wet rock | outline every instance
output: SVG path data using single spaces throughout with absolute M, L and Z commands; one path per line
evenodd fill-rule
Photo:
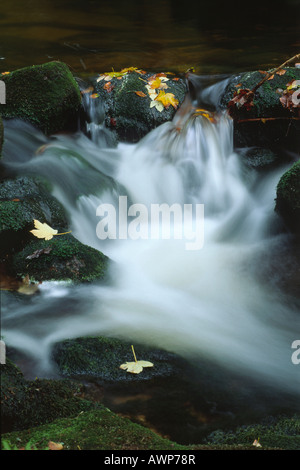
M 12 261 L 12 271 L 19 277 L 29 276 L 30 280 L 39 282 L 56 280 L 58 281 L 89 282 L 97 280 L 103 280 L 107 278 L 107 270 L 109 259 L 103 253 L 76 240 L 72 235 L 68 234 L 69 235 L 57 236 L 48 241 L 42 240 L 35 240 L 26 245 L 24 249 L 13 256 Z
M 287 66 L 282 72 L 274 74 L 273 78 L 265 81 L 257 90 L 254 95 L 253 106 L 247 107 L 235 107 L 233 115 L 234 121 L 234 138 L 236 147 L 252 147 L 254 146 L 268 148 L 274 151 L 282 148 L 299 153 L 300 151 L 299 135 L 300 131 L 300 121 L 292 118 L 298 118 L 298 108 L 294 107 L 284 107 L 280 100 L 290 83 L 300 79 L 300 69 Z M 230 78 L 219 103 L 220 108 L 227 109 L 230 101 L 239 89 L 247 89 L 251 90 L 265 77 L 265 72 L 257 71 L 252 71 L 239 74 Z
M 300 232 L 300 161 L 298 161 L 286 172 L 282 176 L 277 186 L 277 193 L 275 210 L 280 214 L 289 229 L 299 234 Z
M 1 433 L 25 429 L 51 422 L 58 418 L 72 416 L 81 412 L 95 408 L 95 405 L 76 396 L 79 392 L 79 387 L 73 383 L 62 380 L 57 381 L 55 380 L 37 379 L 33 381 L 27 381 L 24 377 L 19 368 L 8 359 L 5 365 L 1 363 Z
M 132 374 L 120 369 L 120 365 L 129 362 L 134 362 L 134 359 L 130 343 L 113 338 L 99 337 L 84 337 L 75 339 L 69 339 L 56 344 L 53 350 L 53 358 L 58 367 L 61 374 L 66 377 L 88 377 L 96 379 L 100 382 L 113 383 L 123 383 L 141 382 L 163 377 L 180 376 L 183 372 L 183 367 L 184 361 L 174 354 L 164 351 L 152 349 L 139 345 L 134 345 L 137 360 L 151 361 L 155 366 L 144 368 L 140 374 Z
M 182 103 L 187 92 L 187 87 L 185 81 L 181 78 L 169 73 L 157 73 L 134 70 L 132 71 L 107 74 L 100 75 L 94 85 L 98 98 L 99 106 L 103 105 L 105 116 L 105 125 L 116 133 L 120 141 L 131 142 L 137 142 L 150 131 L 165 122 L 171 120 Z M 160 111 L 156 106 L 149 107 L 154 100 L 158 106 L 159 101 L 151 99 L 148 87 L 150 82 L 154 88 L 150 89 L 157 95 L 172 94 L 175 100 L 174 105 L 166 103 L 160 107 Z
M 33 220 L 37 219 L 63 231 L 68 225 L 66 214 L 60 203 L 47 191 L 47 187 L 45 183 L 39 179 L 28 177 L 19 177 L 14 179 L 7 179 L 1 182 L 0 187 L 0 238 L 1 252 L 2 256 L 13 251 L 18 251 L 33 238 L 29 231 L 33 228 Z
M 79 88 L 72 74 L 66 64 L 56 61 L 40 65 L 36 65 L 20 69 L 0 77 L 5 82 L 6 88 L 6 104 L 0 107 L 0 113 L 4 119 L 18 118 L 29 122 L 48 135 L 61 131 L 75 131 L 78 127 L 78 118 L 81 106 L 81 97 Z
M 244 426 L 241 426 L 233 430 L 224 431 L 220 430 L 215 431 L 208 436 L 206 442 L 210 444 L 223 446 L 230 445 L 251 445 L 259 439 L 259 444 L 261 449 L 272 448 L 276 449 L 299 450 L 300 448 L 300 414 L 291 416 L 269 417 L 265 418 L 262 422 Z

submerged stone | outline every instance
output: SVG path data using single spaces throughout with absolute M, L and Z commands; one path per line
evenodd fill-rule
M 283 174 L 277 186 L 277 193 L 275 210 L 279 213 L 285 222 L 288 228 L 294 232 L 300 233 L 300 159 L 287 171 Z
M 49 63 L 22 68 L 5 75 L 0 76 L 6 87 L 6 104 L 1 106 L 0 113 L 4 119 L 18 118 L 29 122 L 46 134 L 48 135 L 62 131 L 75 131 L 78 127 L 78 118 L 81 106 L 81 96 L 79 88 L 71 72 L 66 64 L 56 61 Z

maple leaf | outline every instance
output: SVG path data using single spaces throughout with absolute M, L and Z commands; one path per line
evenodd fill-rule
M 167 108 L 171 105 L 176 109 L 179 103 L 180 102 L 176 99 L 174 94 L 170 93 L 165 93 L 165 91 L 161 89 L 158 95 L 155 99 L 157 101 L 162 103 L 165 108 Z
M 127 372 L 135 374 L 139 374 L 143 369 L 145 367 L 153 367 L 153 365 L 151 362 L 140 360 L 142 361 L 137 361 L 133 345 L 131 345 L 131 346 L 135 361 L 133 362 L 125 362 L 127 363 L 121 365 L 120 368 L 127 371 Z
M 46 223 L 42 223 L 37 220 L 34 220 L 35 229 L 30 231 L 32 234 L 38 238 L 42 238 L 46 240 L 50 240 L 56 235 L 64 235 L 71 232 L 58 233 L 58 231 L 52 228 L 48 225 Z
M 56 236 L 58 232 L 58 231 L 53 229 L 48 225 L 46 223 L 42 223 L 37 220 L 34 220 L 34 223 L 36 230 L 31 230 L 30 232 L 35 236 L 38 238 L 43 238 L 46 240 L 51 240 L 55 234 Z

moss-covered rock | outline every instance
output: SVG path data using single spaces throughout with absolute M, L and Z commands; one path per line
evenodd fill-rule
M 277 186 L 276 211 L 280 214 L 287 225 L 294 232 L 300 233 L 300 159 L 286 172 L 282 176 Z
M 38 427 L 22 433 L 18 432 L 7 434 L 2 436 L 2 447 L 19 448 L 25 447 L 28 442 L 37 450 L 44 450 L 48 448 L 49 441 L 53 441 L 57 443 L 63 443 L 64 450 L 145 450 L 153 449 L 162 450 L 181 450 L 189 448 L 172 442 L 157 435 L 153 432 L 143 427 L 117 415 L 104 407 L 98 410 L 82 413 L 73 418 L 59 419 L 50 424 Z
M 94 404 L 75 396 L 79 391 L 79 386 L 62 380 L 55 380 L 37 379 L 33 381 L 26 381 L 20 370 L 7 358 L 5 365 L 1 363 L 1 432 L 7 432 L 15 430 L 25 429 L 53 421 L 55 419 L 62 417 L 72 416 L 82 411 L 95 408 Z
M 104 106 L 106 126 L 116 132 L 119 140 L 129 142 L 137 142 L 151 130 L 164 122 L 172 120 L 176 111 L 182 103 L 187 92 L 187 87 L 184 80 L 172 74 L 156 74 L 152 72 L 134 71 L 119 75 L 116 73 L 106 77 L 110 80 L 101 79 L 94 84 L 96 92 L 99 96 L 97 99 L 100 105 Z M 149 90 L 145 87 L 149 84 L 149 79 L 156 77 L 168 80 L 162 82 L 163 86 L 167 86 L 169 88 L 156 89 L 157 96 L 160 91 L 173 94 L 178 103 L 175 108 L 172 104 L 164 107 L 162 111 L 157 110 L 156 107 L 149 107 L 152 101 L 149 94 Z
M 286 148 L 292 151 L 300 152 L 300 145 L 299 140 L 300 126 L 299 121 L 291 118 L 298 116 L 297 108 L 293 108 L 289 109 L 283 106 L 280 99 L 290 82 L 300 79 L 300 69 L 287 66 L 284 73 L 274 74 L 273 78 L 267 80 L 259 87 L 255 93 L 253 101 L 253 106 L 247 107 L 243 106 L 239 108 L 235 107 L 233 115 L 234 121 L 234 127 L 235 143 L 236 147 L 255 146 L 264 147 L 273 149 L 282 148 Z M 227 109 L 230 101 L 239 89 L 247 89 L 251 90 L 265 77 L 265 72 L 257 71 L 252 71 L 239 74 L 231 77 L 220 99 L 219 106 L 223 109 Z
M 233 446 L 239 444 L 243 445 L 247 444 L 250 445 L 259 438 L 259 442 L 262 448 L 274 448 L 286 450 L 300 450 L 300 415 L 295 415 L 291 417 L 284 416 L 275 418 L 270 417 L 266 419 L 261 423 L 238 427 L 236 430 L 228 431 L 223 431 L 221 430 L 215 431 L 207 438 L 207 442 L 214 445 L 229 445 Z
M 61 374 L 66 377 L 86 377 L 95 378 L 100 382 L 110 383 L 140 381 L 149 381 L 161 377 L 167 377 L 183 375 L 183 360 L 174 354 L 165 351 L 152 349 L 139 345 L 134 346 L 136 355 L 138 360 L 143 360 L 152 362 L 155 366 L 144 368 L 141 374 L 132 374 L 120 369 L 120 365 L 129 362 L 133 362 L 134 359 L 130 343 L 115 338 L 97 337 L 84 337 L 80 338 L 66 340 L 56 344 L 53 350 L 53 358 L 57 365 Z
M 33 228 L 33 220 L 36 219 L 62 231 L 66 230 L 68 223 L 66 214 L 61 204 L 48 192 L 45 183 L 35 178 L 27 177 L 19 177 L 14 179 L 8 179 L 1 182 L 0 187 L 0 247 L 1 255 L 7 254 L 12 251 L 18 251 L 33 238 L 29 231 Z
M 12 268 L 14 273 L 18 276 L 24 277 L 28 275 L 32 281 L 48 281 L 52 280 L 80 282 L 87 282 L 106 279 L 107 273 L 107 267 L 109 259 L 102 253 L 93 248 L 83 244 L 70 235 L 56 236 L 48 241 L 38 239 L 31 242 L 21 251 L 14 255 L 12 261 Z
M 78 125 L 78 117 L 81 105 L 81 96 L 79 88 L 72 74 L 66 64 L 54 61 L 44 64 L 27 67 L 17 70 L 5 75 L 0 75 L 0 79 L 4 81 L 6 86 L 6 105 L 0 107 L 0 113 L 5 119 L 18 118 L 31 123 L 47 135 L 62 131 L 73 131 L 77 129 Z

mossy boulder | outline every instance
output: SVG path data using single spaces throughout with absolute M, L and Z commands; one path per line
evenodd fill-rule
M 143 360 L 152 362 L 155 366 L 144 368 L 140 374 L 132 374 L 120 369 L 120 365 L 129 362 L 134 362 L 134 359 L 130 343 L 115 338 L 97 337 L 82 337 L 84 338 L 69 339 L 61 342 L 54 345 L 52 356 L 59 369 L 60 373 L 65 377 L 85 377 L 96 378 L 99 383 L 103 382 L 108 383 L 128 383 L 140 381 L 149 381 L 153 379 L 183 375 L 183 368 L 184 361 L 174 354 L 166 351 L 158 350 L 135 344 L 134 348 L 138 360 Z
M 214 431 L 207 439 L 208 444 L 224 446 L 229 445 L 233 446 L 238 444 L 243 445 L 252 445 L 253 442 L 259 438 L 259 442 L 263 449 L 266 448 L 275 448 L 285 450 L 300 450 L 300 415 L 295 415 L 293 416 L 269 417 L 260 423 L 243 426 L 241 426 L 234 430 L 226 431 L 220 430 Z
M 157 435 L 152 431 L 140 425 L 133 423 L 128 419 L 117 415 L 106 408 L 102 407 L 99 410 L 83 412 L 72 418 L 59 419 L 49 424 L 37 427 L 29 431 L 8 433 L 2 436 L 2 449 L 19 449 L 25 447 L 29 444 L 35 450 L 47 450 L 49 441 L 53 441 L 57 443 L 63 443 L 64 450 L 119 450 L 123 451 L 142 450 L 181 450 L 188 449 L 191 447 L 179 445 L 167 439 L 165 439 Z
M 28 275 L 30 280 L 39 282 L 55 280 L 60 281 L 87 282 L 98 280 L 103 280 L 107 277 L 108 257 L 101 252 L 80 242 L 71 235 L 54 236 L 50 241 L 37 239 L 27 244 L 23 250 L 15 254 L 12 259 L 12 270 L 18 276 L 23 277 Z
M 1 432 L 7 432 L 29 428 L 50 422 L 58 418 L 76 415 L 82 411 L 94 409 L 95 405 L 88 401 L 78 398 L 79 392 L 79 386 L 73 383 L 62 380 L 55 380 L 37 379 L 33 381 L 26 380 L 18 367 L 13 364 L 8 358 L 5 364 L 1 364 Z
M 107 74 L 107 80 L 102 79 L 93 83 L 98 96 L 97 100 L 100 107 L 103 106 L 105 114 L 105 123 L 107 127 L 116 132 L 117 136 L 120 141 L 131 142 L 137 142 L 151 130 L 163 123 L 172 120 L 177 110 L 182 103 L 187 92 L 187 87 L 185 82 L 182 78 L 177 77 L 173 74 L 169 74 L 139 71 L 132 71 L 125 73 L 111 73 L 111 76 Z M 150 79 L 155 77 L 159 79 L 164 79 L 161 83 L 169 88 L 156 89 L 157 96 L 160 92 L 173 94 L 177 101 L 176 107 L 171 104 L 164 106 L 160 112 L 156 107 L 149 107 L 152 101 L 147 88 Z
M 300 80 L 300 68 L 288 67 L 281 72 L 274 74 L 273 78 L 265 81 L 257 90 L 254 95 L 253 106 L 247 107 L 244 106 L 237 108 L 236 105 L 232 114 L 234 121 L 234 131 L 235 145 L 238 147 L 255 146 L 267 148 L 274 150 L 283 148 L 296 152 L 300 152 L 300 144 L 299 140 L 300 126 L 299 120 L 293 119 L 298 116 L 298 108 L 290 108 L 284 107 L 280 100 L 289 83 L 295 80 Z M 231 77 L 220 99 L 219 103 L 220 109 L 228 109 L 228 104 L 235 94 L 240 89 L 247 89 L 251 90 L 265 77 L 265 72 L 259 71 L 249 71 Z
M 6 90 L 6 104 L 1 106 L 0 113 L 4 119 L 18 118 L 29 122 L 48 135 L 62 131 L 73 131 L 77 130 L 78 124 L 78 118 L 81 107 L 81 96 L 79 87 L 67 65 L 57 61 L 53 61 L 45 64 L 26 67 L 4 75 L 0 75 L 0 79 L 5 82 Z
M 53 227 L 64 231 L 68 225 L 67 217 L 64 209 L 61 205 L 50 193 L 44 182 L 36 178 L 26 177 L 20 177 L 13 179 L 6 179 L 0 183 L 0 234 L 1 254 L 7 254 L 12 251 L 16 251 L 21 248 L 33 238 L 29 231 L 33 228 L 33 220 L 36 219 Z
M 300 159 L 287 171 L 281 177 L 277 186 L 276 210 L 281 216 L 285 222 L 288 228 L 294 232 L 300 233 Z

